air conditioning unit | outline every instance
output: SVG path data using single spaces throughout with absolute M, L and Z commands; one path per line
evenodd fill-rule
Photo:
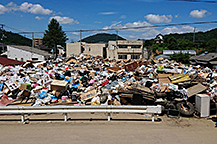
M 209 96 L 205 94 L 197 94 L 195 98 L 195 100 L 196 110 L 200 113 L 200 117 L 209 117 L 210 113 L 210 96 Z

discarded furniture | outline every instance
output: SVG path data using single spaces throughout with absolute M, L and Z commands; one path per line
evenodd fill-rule
M 210 96 L 209 96 L 205 94 L 197 94 L 195 98 L 195 102 L 196 110 L 200 113 L 200 117 L 209 117 L 210 113 Z

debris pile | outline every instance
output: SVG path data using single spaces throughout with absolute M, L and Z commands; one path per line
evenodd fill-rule
M 216 103 L 217 92 L 216 81 L 217 75 L 216 71 L 207 67 L 187 65 L 166 59 L 160 58 L 157 60 L 148 61 L 143 59 L 135 60 L 114 60 L 104 59 L 100 56 L 96 57 L 81 54 L 81 55 L 68 58 L 59 58 L 55 61 L 27 61 L 25 64 L 16 66 L 6 66 L 0 65 L 0 106 L 33 106 L 56 105 L 156 105 L 160 104 L 164 108 L 164 112 L 168 112 L 170 110 L 177 110 L 184 115 L 192 115 L 195 111 L 195 95 L 201 93 L 208 95 L 213 103 Z

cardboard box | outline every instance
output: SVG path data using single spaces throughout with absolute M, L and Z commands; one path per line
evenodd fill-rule
M 22 90 L 27 90 L 25 89 L 31 90 L 31 84 L 25 83 L 21 83 L 21 85 L 19 89 Z
M 86 93 L 80 95 L 81 100 L 82 102 L 86 100 L 90 99 L 96 96 L 97 96 L 95 88 L 94 90 L 92 90 Z
M 61 90 L 59 91 L 63 90 L 67 90 L 68 82 L 63 80 L 53 80 L 51 84 L 51 90 Z

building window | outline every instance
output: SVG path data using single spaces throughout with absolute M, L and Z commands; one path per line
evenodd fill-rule
M 21 61 L 23 61 L 23 58 L 21 58 Z
M 14 59 L 17 60 L 17 58 Z
M 122 48 L 127 48 L 127 45 L 120 45 L 117 47 Z
M 89 51 L 91 51 L 91 48 L 89 48 Z
M 131 55 L 131 59 L 140 59 L 140 55 Z
M 131 48 L 141 48 L 141 45 L 132 45 Z
M 118 59 L 127 59 L 127 55 L 118 55 Z

